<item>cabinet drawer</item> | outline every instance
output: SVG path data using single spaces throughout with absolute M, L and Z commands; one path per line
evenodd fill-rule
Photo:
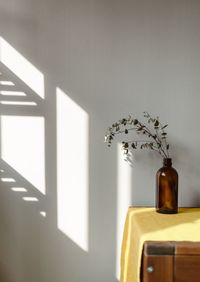
M 141 282 L 155 282 L 159 281 L 166 282 L 199 282 L 200 272 L 200 242 L 182 242 L 166 241 L 162 242 L 154 241 L 146 241 L 144 244 L 142 259 L 141 276 Z

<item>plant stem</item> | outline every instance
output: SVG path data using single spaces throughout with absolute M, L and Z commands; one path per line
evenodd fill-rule
M 145 143 L 154 143 L 154 144 L 156 143 L 151 141 L 145 140 L 131 140 L 129 141 L 123 141 L 126 143 L 136 143 L 140 142 Z
M 165 137 L 164 141 L 166 149 L 167 155 L 168 159 L 169 157 L 169 152 L 167 148 L 167 144 L 166 139 Z M 162 128 L 163 126 L 160 122 L 162 133 L 164 133 L 164 130 Z
M 155 129 L 156 131 L 156 136 L 158 140 L 161 147 L 161 150 L 163 153 L 164 154 L 163 157 L 167 158 L 167 156 L 163 147 L 162 142 L 159 137 L 159 134 L 157 129 Z
M 121 130 L 123 131 L 118 131 L 114 132 L 114 136 L 115 135 L 122 133 L 125 133 L 125 130 Z M 135 127 L 134 128 L 130 128 L 127 130 L 135 130 L 139 128 Z
M 143 129 L 147 132 L 146 133 L 150 135 L 152 139 L 156 141 L 156 142 L 160 147 L 160 151 L 159 149 L 160 154 L 164 157 L 168 157 L 167 156 L 162 146 L 162 143 L 160 139 L 159 140 L 159 136 L 157 130 L 156 131 L 156 136 L 157 142 L 154 137 L 154 136 L 151 132 L 149 128 L 145 125 L 142 125 L 140 122 L 140 126 L 144 126 L 142 127 L 146 129 Z M 162 150 L 162 154 L 161 152 Z

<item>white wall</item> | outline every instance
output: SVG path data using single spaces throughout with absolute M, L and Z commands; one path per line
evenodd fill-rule
M 130 113 L 139 118 L 144 110 L 156 115 L 169 124 L 168 133 L 172 151 L 173 162 L 178 171 L 180 179 L 179 188 L 179 206 L 200 206 L 199 172 L 200 155 L 199 150 L 200 138 L 199 127 L 200 113 L 199 109 L 200 97 L 200 58 L 199 54 L 200 46 L 200 2 L 183 0 L 127 0 L 123 1 L 115 0 L 39 0 L 0 0 L 0 36 L 37 68 L 44 75 L 45 89 L 45 100 L 40 99 L 20 80 L 7 68 L 1 64 L 1 71 L 17 82 L 20 87 L 28 92 L 32 100 L 37 102 L 37 106 L 30 111 L 25 107 L 18 108 L 1 105 L 1 115 L 43 116 L 45 123 L 45 170 L 46 194 L 44 195 L 33 186 L 24 175 L 3 161 L 1 165 L 2 175 L 12 176 L 22 186 L 28 190 L 28 195 L 39 198 L 39 203 L 30 203 L 21 200 L 21 195 L 10 190 L 11 184 L 2 182 L 0 189 L 0 269 L 2 282 L 116 282 L 116 249 L 118 234 L 128 205 L 154 205 L 155 185 L 155 173 L 163 161 L 153 154 L 139 152 L 136 156 L 136 161 L 130 175 L 123 170 L 124 180 L 124 195 L 129 195 L 131 187 L 131 196 L 120 202 L 117 194 L 122 195 L 118 182 L 122 183 L 118 161 L 117 144 L 108 149 L 103 142 L 105 130 L 114 121 Z M 88 182 L 87 204 L 88 208 L 88 250 L 85 250 L 59 229 L 57 223 L 57 167 L 56 110 L 56 86 L 69 96 L 89 117 Z M 72 212 L 68 211 L 71 217 L 81 201 L 77 190 L 77 202 L 73 197 Z M 71 140 L 69 127 L 63 127 Z M 42 210 L 46 212 L 45 219 L 38 213 Z M 72 150 L 79 146 L 77 137 Z M 78 171 L 74 171 L 74 178 L 78 177 Z M 11 137 L 13 146 L 17 145 Z M 23 148 L 20 152 L 23 160 Z M 69 203 L 68 195 L 64 195 Z

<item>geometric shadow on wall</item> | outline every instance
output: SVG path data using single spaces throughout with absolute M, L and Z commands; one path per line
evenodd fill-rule
M 44 75 L 24 57 L 7 42 L 4 38 L 0 37 L 0 107 L 1 115 L 0 119 L 1 143 L 0 179 L 4 186 L 9 188 L 20 196 L 25 201 L 29 201 L 37 205 L 41 205 L 39 209 L 42 216 L 46 216 L 45 199 L 46 190 L 45 143 L 49 141 L 45 139 L 45 94 Z M 88 138 L 89 118 L 87 113 L 71 99 L 58 87 L 55 94 L 56 95 L 57 125 L 57 148 L 52 148 L 57 150 L 57 160 L 53 160 L 57 163 L 57 228 L 65 234 L 83 250 L 88 252 Z

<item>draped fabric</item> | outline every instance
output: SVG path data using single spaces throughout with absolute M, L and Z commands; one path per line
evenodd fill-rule
M 120 282 L 140 282 L 140 275 L 141 259 L 143 247 L 143 243 L 148 240 L 163 241 L 200 241 L 200 208 L 180 208 L 178 214 L 169 215 L 157 213 L 154 208 L 136 208 L 130 207 L 128 210 L 125 224 L 124 228 L 124 232 L 122 244 L 121 255 L 121 273 Z

